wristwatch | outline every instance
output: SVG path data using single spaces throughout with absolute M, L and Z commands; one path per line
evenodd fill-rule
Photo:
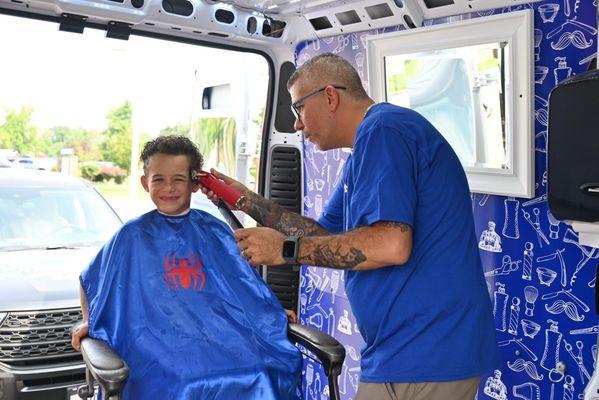
M 243 210 L 241 209 L 245 206 L 247 198 L 243 195 L 241 195 L 237 200 L 235 204 L 235 207 L 239 210 Z
M 283 245 L 282 252 L 282 256 L 287 264 L 294 265 L 298 264 L 297 260 L 299 252 L 299 237 L 293 236 L 289 236 L 284 240 Z

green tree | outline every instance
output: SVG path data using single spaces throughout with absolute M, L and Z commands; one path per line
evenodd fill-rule
M 227 118 L 204 118 L 200 119 L 195 122 L 195 128 L 198 148 L 203 155 L 205 160 L 213 160 L 216 168 L 222 169 L 225 173 L 230 174 L 234 173 L 235 167 L 235 148 L 236 128 L 234 118 L 231 117 Z
M 137 154 L 135 155 L 136 163 L 136 168 L 141 169 L 143 168 L 143 164 L 140 159 L 141 153 L 146 143 L 154 139 L 154 136 L 146 132 L 140 132 L 139 137 L 139 144 Z
M 176 135 L 189 137 L 190 131 L 190 126 L 187 124 L 180 124 L 171 127 L 167 127 L 161 130 L 160 132 L 160 136 L 172 135 Z
M 109 124 L 108 128 L 104 133 L 104 141 L 101 146 L 104 160 L 113 162 L 120 167 L 128 171 L 130 168 L 130 164 L 132 144 L 131 136 L 132 130 L 132 110 L 131 103 L 127 100 L 124 104 L 111 110 L 107 117 Z
M 18 111 L 9 108 L 5 108 L 5 120 L 4 124 L 0 125 L 0 148 L 6 148 L 15 150 L 22 154 L 32 154 L 37 151 L 38 137 L 38 131 L 36 127 L 32 125 L 31 116 L 34 110 L 29 107 L 23 107 Z
M 41 136 L 40 141 L 39 149 L 50 156 L 59 156 L 61 148 L 73 148 L 80 161 L 93 161 L 102 159 L 102 153 L 100 149 L 102 137 L 101 132 L 90 131 L 80 128 L 72 128 L 65 126 L 57 126 L 49 129 Z

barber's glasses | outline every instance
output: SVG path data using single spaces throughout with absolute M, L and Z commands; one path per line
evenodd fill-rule
M 347 88 L 343 86 L 332 85 L 328 85 L 321 88 L 315 90 L 297 100 L 291 104 L 292 111 L 295 117 L 298 121 L 301 121 L 301 116 L 303 108 L 302 103 L 309 98 L 321 92 L 325 91 L 328 86 L 331 86 L 336 89 L 341 90 L 346 90 Z

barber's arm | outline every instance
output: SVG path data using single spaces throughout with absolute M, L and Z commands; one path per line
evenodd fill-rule
M 249 215 L 259 224 L 276 230 L 288 236 L 295 236 L 299 237 L 320 235 L 321 236 L 330 235 L 329 231 L 321 226 L 314 220 L 286 210 L 279 205 L 251 191 L 241 183 L 213 169 L 212 168 L 211 173 L 224 182 L 238 191 L 244 196 L 244 200 L 240 206 L 239 209 Z M 212 192 L 202 187 L 202 192 L 206 194 L 211 200 L 216 202 L 219 198 Z
M 370 270 L 392 265 L 404 264 L 410 258 L 412 247 L 412 229 L 408 224 L 394 222 L 380 221 L 369 226 L 361 227 L 345 233 L 323 236 L 312 236 L 300 238 L 297 243 L 298 248 L 297 263 L 347 270 Z M 283 246 L 286 236 L 271 229 L 265 228 L 249 228 L 235 231 L 234 235 L 242 252 L 242 256 L 252 265 L 278 265 L 287 263 L 283 256 Z

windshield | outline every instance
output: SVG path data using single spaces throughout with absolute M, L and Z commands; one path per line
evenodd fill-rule
M 3 187 L 0 191 L 0 251 L 10 251 L 37 248 L 54 248 L 86 246 L 104 244 L 116 231 L 120 225 L 119 219 L 102 198 L 93 189 L 83 188 L 79 189 Z

